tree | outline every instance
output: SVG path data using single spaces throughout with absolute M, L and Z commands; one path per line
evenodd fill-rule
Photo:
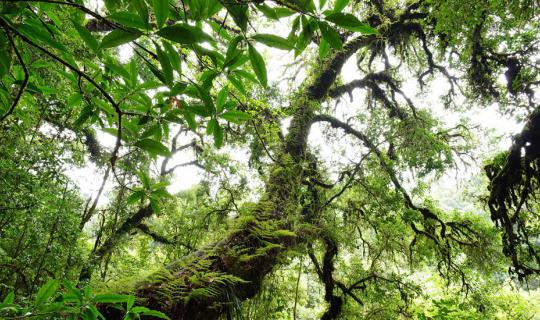
M 88 281 L 98 269 L 105 280 L 114 254 L 136 231 L 170 247 L 180 247 L 187 255 L 167 260 L 167 265 L 138 280 L 131 289 L 140 304 L 178 319 L 215 319 L 241 309 L 241 302 L 259 295 L 269 274 L 289 260 L 309 258 L 311 271 L 324 287 L 325 308 L 320 319 L 354 316 L 354 306 L 369 302 L 375 308 L 379 298 L 393 301 L 394 306 L 379 316 L 411 315 L 410 300 L 422 292 L 403 270 L 429 270 L 479 296 L 483 291 L 472 279 L 492 279 L 508 261 L 499 252 L 510 259 L 510 273 L 521 280 L 539 273 L 537 204 L 539 119 L 534 91 L 538 84 L 537 37 L 538 17 L 535 3 L 529 0 L 495 1 L 342 1 L 287 0 L 283 1 L 153 0 L 105 1 L 102 9 L 81 1 L 1 1 L 0 18 L 1 133 L 11 142 L 1 150 L 3 159 L 16 160 L 16 150 L 36 147 L 25 135 L 41 135 L 54 146 L 37 156 L 52 166 L 55 177 L 63 177 L 54 166 L 63 157 L 72 163 L 92 162 L 104 172 L 100 190 L 84 204 L 57 184 L 47 194 L 57 201 L 61 193 L 79 221 L 60 235 L 78 235 L 90 221 L 96 229 L 93 248 L 76 252 L 89 255 L 85 262 L 70 260 L 65 267 L 80 274 L 80 282 Z M 494 157 L 485 167 L 489 184 L 488 206 L 494 226 L 482 214 L 442 211 L 423 191 L 435 178 L 456 167 L 471 153 L 474 130 L 465 123 L 449 126 L 435 115 L 436 108 L 419 107 L 420 99 L 411 97 L 403 82 L 411 77 L 423 93 L 444 82 L 449 89 L 442 99 L 447 113 L 460 114 L 467 106 L 496 104 L 500 109 L 527 121 L 522 132 L 514 138 L 511 149 Z M 173 221 L 175 202 L 197 211 L 220 212 L 221 218 L 200 238 L 158 233 L 147 222 L 161 213 Z M 265 61 L 261 45 L 293 53 L 301 70 L 309 75 L 284 95 L 268 78 L 274 61 Z M 208 173 L 210 185 L 174 198 L 165 190 L 175 169 L 196 165 Z M 225 157 L 227 147 L 249 149 L 251 166 L 256 169 L 262 186 L 259 193 L 250 196 L 245 182 L 227 178 L 239 172 Z M 309 136 L 312 128 L 322 129 L 324 140 L 355 150 L 348 164 L 345 155 L 332 164 L 328 156 L 314 148 Z M 358 103 L 357 88 L 366 94 L 362 106 L 343 111 L 331 103 L 347 94 Z M 344 65 L 354 57 L 360 78 L 344 83 Z M 113 201 L 103 210 L 98 204 L 108 180 L 114 183 Z M 3 182 L 17 200 L 34 191 L 19 188 L 7 174 Z M 191 149 L 196 159 L 170 166 L 175 154 Z M 48 277 L 42 275 L 43 263 L 38 263 L 28 295 Z M 114 135 L 115 142 L 108 151 L 95 136 L 100 131 Z M 45 169 L 39 167 L 27 172 L 29 182 L 44 180 Z M 288 37 L 264 32 L 266 23 L 280 29 L 287 23 Z M 24 171 L 25 164 L 14 160 L 1 168 L 7 172 Z M 131 47 L 134 53 L 127 63 L 118 56 L 119 47 Z M 4 212 L 21 212 L 25 205 L 8 206 L 7 198 L 0 203 Z M 103 306 L 100 313 L 115 319 L 117 310 Z M 218 188 L 214 203 L 209 203 L 212 180 Z M 75 149 L 60 152 L 57 140 Z M 291 120 L 285 134 L 279 129 L 286 118 Z M 53 241 L 58 226 L 54 222 L 48 241 Z M 55 129 L 43 133 L 42 120 Z M 298 73 L 292 74 L 291 86 L 296 84 Z M 49 133 L 70 132 L 65 138 Z M 439 301 L 436 308 L 443 309 L 447 301 Z M 160 170 L 148 170 L 157 163 Z M 482 303 L 474 309 L 484 312 Z M 202 219 L 194 215 L 194 224 Z

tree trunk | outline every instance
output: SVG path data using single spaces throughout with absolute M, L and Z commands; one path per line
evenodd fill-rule
M 313 169 L 308 169 L 307 140 L 314 114 L 322 99 L 326 97 L 330 86 L 332 85 L 346 60 L 360 48 L 368 45 L 376 38 L 362 36 L 352 40 L 341 50 L 330 55 L 317 77 L 301 90 L 292 102 L 295 112 L 286 138 L 266 185 L 266 192 L 260 201 L 250 211 L 249 215 L 240 217 L 238 227 L 223 240 L 199 250 L 168 266 L 137 285 L 135 294 L 140 299 L 139 303 L 156 310 L 162 311 L 174 319 L 217 319 L 219 315 L 235 306 L 238 302 L 255 296 L 261 288 L 262 281 L 278 262 L 280 253 L 306 240 L 291 232 L 291 220 L 300 211 L 299 198 L 302 185 Z M 113 315 L 114 310 L 102 310 L 104 314 Z

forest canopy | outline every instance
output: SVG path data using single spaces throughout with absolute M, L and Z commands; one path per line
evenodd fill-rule
M 0 319 L 535 319 L 540 318 L 540 193 L 540 112 L 537 95 L 540 78 L 539 1 L 533 0 L 0 0 Z

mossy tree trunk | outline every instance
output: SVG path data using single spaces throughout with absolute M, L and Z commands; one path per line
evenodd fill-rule
M 294 115 L 279 155 L 269 177 L 263 197 L 251 210 L 249 218 L 243 220 L 238 227 L 223 240 L 208 246 L 170 265 L 164 270 L 155 274 L 137 285 L 136 296 L 141 299 L 141 303 L 153 309 L 162 311 L 174 319 L 216 319 L 236 302 L 255 296 L 260 289 L 263 279 L 275 266 L 281 252 L 306 240 L 291 233 L 291 217 L 300 211 L 299 198 L 303 183 L 313 171 L 309 165 L 310 159 L 307 147 L 307 140 L 314 115 L 347 59 L 360 48 L 368 45 L 376 38 L 372 36 L 361 36 L 352 40 L 341 50 L 330 55 L 323 67 L 314 77 L 308 79 L 291 104 L 295 109 Z M 112 310 L 105 310 L 109 314 L 113 314 Z

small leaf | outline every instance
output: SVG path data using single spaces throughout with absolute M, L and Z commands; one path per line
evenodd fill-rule
M 142 314 L 146 316 L 150 316 L 155 317 L 162 319 L 166 319 L 170 320 L 170 318 L 168 316 L 161 312 L 155 310 L 151 310 L 145 307 L 140 306 L 136 306 L 138 307 L 135 307 L 131 310 L 133 313 Z
M 325 19 L 339 26 L 352 31 L 356 31 L 361 33 L 370 35 L 371 34 L 376 34 L 379 32 L 375 29 L 366 24 L 361 22 L 352 14 L 336 12 L 337 13 L 332 13 L 326 16 Z
M 179 74 L 181 74 L 181 64 L 180 55 L 179 55 L 177 50 L 167 41 L 162 41 L 162 43 L 166 51 L 170 61 L 171 65 L 178 73 Z
M 36 296 L 35 301 L 35 305 L 38 306 L 42 304 L 55 293 L 59 285 L 59 281 L 52 279 L 54 280 L 50 280 L 40 288 Z
M 258 51 L 250 44 L 249 47 L 248 52 L 251 64 L 254 71 L 260 83 L 263 87 L 267 87 L 267 72 L 264 60 Z
M 274 9 L 263 3 L 261 4 L 255 4 L 258 10 L 262 12 L 265 17 L 275 20 L 278 20 L 279 18 Z
M 324 59 L 330 50 L 330 46 L 327 41 L 323 38 L 324 39 L 321 39 L 319 46 L 319 57 L 322 59 Z
M 140 37 L 142 34 L 140 31 L 132 30 L 130 32 L 119 29 L 115 29 L 104 37 L 100 45 L 101 50 L 102 49 L 115 47 L 123 44 L 128 43 Z
M 93 301 L 97 303 L 123 303 L 128 301 L 130 296 L 129 295 L 111 294 L 101 294 L 94 296 L 94 297 Z
M 240 123 L 247 120 L 251 119 L 250 115 L 242 111 L 236 110 L 232 110 L 226 112 L 221 115 L 222 118 L 228 121 L 235 123 Z
M 155 155 L 170 156 L 171 154 L 167 147 L 166 147 L 161 143 L 157 141 L 150 139 L 144 139 L 137 141 L 134 145 L 140 148 L 149 152 L 150 154 Z
M 216 127 L 219 126 L 216 118 L 212 119 L 208 122 L 207 127 L 206 133 L 209 135 L 214 133 Z
M 212 42 L 212 37 L 205 33 L 199 28 L 184 24 L 179 23 L 171 26 L 166 27 L 158 31 L 157 34 L 162 37 L 171 41 L 186 45 L 202 42 Z
M 156 19 L 157 27 L 161 28 L 166 21 L 168 17 L 169 11 L 169 1 L 167 0 L 153 0 L 153 7 Z
M 245 87 L 242 81 L 238 78 L 232 74 L 229 74 L 228 77 L 229 82 L 241 93 L 245 96 L 246 96 L 247 92 Z
M 216 127 L 215 127 L 213 132 L 214 136 L 214 142 L 216 147 L 220 149 L 223 144 L 223 128 L 217 124 L 216 123 Z
M 216 108 L 218 113 L 220 113 L 223 109 L 223 107 L 227 99 L 229 93 L 228 88 L 229 87 L 223 87 L 219 92 L 216 99 Z
M 231 41 L 229 43 L 226 53 L 224 61 L 224 65 L 223 68 L 227 67 L 233 59 L 234 57 L 238 56 L 239 52 L 237 48 L 239 43 L 243 38 L 242 36 L 237 36 Z
M 284 38 L 271 34 L 257 34 L 253 36 L 252 35 L 252 39 L 268 46 L 284 50 L 292 50 L 294 46 L 288 39 Z
M 170 87 L 172 87 L 173 83 L 173 70 L 168 56 L 157 43 L 154 43 L 155 45 L 156 50 L 159 62 L 160 62 L 162 69 L 161 67 L 165 80 L 165 84 Z
M 139 15 L 133 13 L 127 12 L 115 12 L 107 17 L 125 26 L 133 28 L 146 29 L 147 25 L 146 21 L 143 21 Z

